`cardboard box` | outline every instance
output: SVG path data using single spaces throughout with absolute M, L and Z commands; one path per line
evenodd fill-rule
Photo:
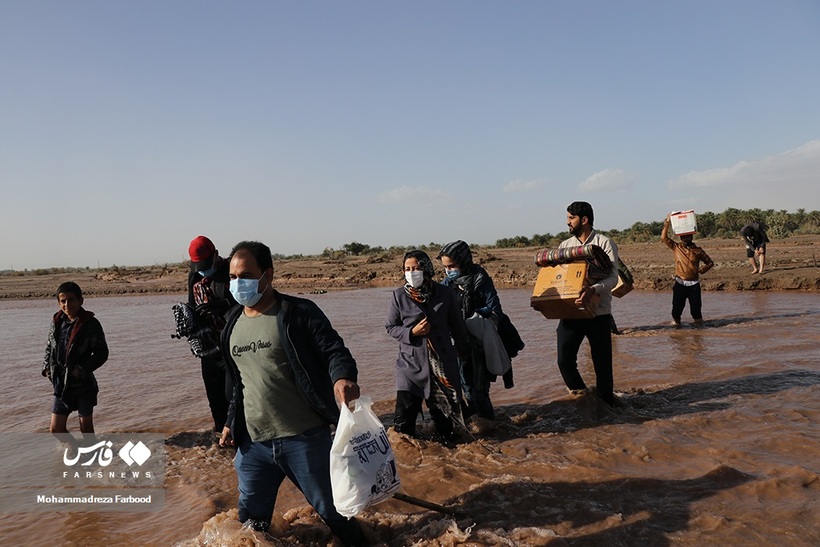
M 632 291 L 634 287 L 633 283 L 628 283 L 624 281 L 623 277 L 619 275 L 618 282 L 616 286 L 612 289 L 611 294 L 615 297 L 620 298 Z
M 601 296 L 595 294 L 586 308 L 579 309 L 575 304 L 575 300 L 579 297 L 583 288 L 589 285 L 587 278 L 587 272 L 590 265 L 585 261 L 579 261 L 559 265 L 541 268 L 539 272 L 531 299 L 531 306 L 543 314 L 546 318 L 555 319 L 593 318 Z
M 696 216 L 693 210 L 684 211 L 674 212 L 670 214 L 671 226 L 675 234 L 679 236 L 689 234 L 693 234 L 697 232 Z

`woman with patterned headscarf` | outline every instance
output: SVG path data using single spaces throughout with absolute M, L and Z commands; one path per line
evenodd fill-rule
M 499 298 L 492 279 L 483 267 L 473 262 L 472 253 L 467 243 L 459 239 L 443 246 L 438 256 L 445 270 L 445 278 L 442 282 L 443 286 L 455 287 L 462 320 L 468 319 L 476 313 L 485 318 L 492 318 L 497 322 L 503 315 Z M 462 386 L 469 410 L 486 419 L 494 419 L 494 409 L 489 396 L 491 382 L 497 378 L 488 371 L 480 341 L 470 336 L 470 346 L 471 350 L 466 358 L 461 358 L 459 362 Z
M 397 392 L 394 428 L 399 432 L 414 436 L 416 432 L 416 420 L 422 408 L 422 400 L 426 402 L 438 435 L 446 440 L 453 438 L 455 422 L 463 426 L 460 405 L 461 398 L 457 356 L 467 351 L 467 335 L 453 289 L 434 283 L 434 268 L 429 256 L 421 250 L 407 252 L 403 260 L 404 285 L 393 291 L 386 324 L 387 333 L 400 343 L 396 366 L 396 382 Z

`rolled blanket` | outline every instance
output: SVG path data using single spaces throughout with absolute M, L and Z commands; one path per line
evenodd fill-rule
M 601 247 L 591 244 L 553 249 L 545 249 L 537 253 L 535 257 L 535 264 L 541 267 L 552 266 L 582 260 L 587 260 L 590 264 L 589 278 L 599 279 L 607 276 L 612 269 L 613 265 L 609 257 Z

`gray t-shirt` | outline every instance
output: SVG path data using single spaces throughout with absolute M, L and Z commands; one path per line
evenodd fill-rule
M 281 306 L 277 303 L 272 309 L 258 317 L 248 317 L 241 313 L 231 333 L 230 340 L 231 352 L 239 370 L 243 386 L 244 409 L 247 428 L 252 441 L 256 442 L 296 435 L 326 422 L 304 399 L 294 380 L 293 374 L 280 339 L 276 318 Z

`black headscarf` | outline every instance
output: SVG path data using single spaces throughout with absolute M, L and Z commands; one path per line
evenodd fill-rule
M 472 253 L 467 243 L 461 240 L 457 240 L 443 246 L 437 257 L 439 259 L 443 256 L 447 256 L 457 263 L 462 274 L 469 272 L 473 264 Z
M 454 285 L 459 289 L 457 293 L 464 319 L 470 317 L 477 309 L 485 306 L 485 295 L 478 292 L 479 288 L 489 276 L 484 268 L 473 262 L 472 253 L 468 244 L 461 240 L 456 240 L 443 246 L 437 257 L 447 256 L 459 266 L 459 276 L 451 280 L 444 280 L 445 285 Z

